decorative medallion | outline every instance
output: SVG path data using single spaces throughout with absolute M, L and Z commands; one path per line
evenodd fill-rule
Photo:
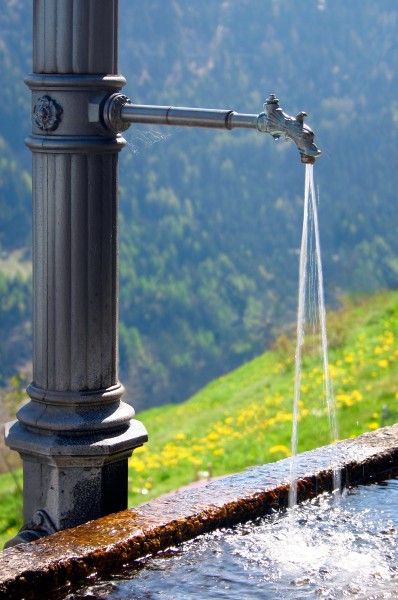
M 52 131 L 56 130 L 60 122 L 63 111 L 62 107 L 54 100 L 50 96 L 46 95 L 39 98 L 33 109 L 33 119 L 36 126 L 45 131 Z

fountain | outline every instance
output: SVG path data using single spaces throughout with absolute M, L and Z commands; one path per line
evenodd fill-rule
M 35 598 L 46 589 L 49 593 L 78 579 L 118 567 L 208 531 L 255 518 L 288 503 L 289 460 L 258 468 L 208 484 L 205 488 L 154 501 L 133 510 L 127 510 L 127 461 L 133 450 L 147 441 L 145 426 L 133 418 L 134 410 L 121 400 L 123 390 L 117 371 L 117 157 L 125 142 L 121 134 L 132 122 L 227 129 L 248 128 L 294 140 L 303 163 L 312 165 L 321 153 L 315 144 L 313 131 L 304 123 L 304 111 L 292 117 L 283 112 L 274 94 L 269 96 L 260 115 L 242 114 L 229 110 L 134 105 L 119 91 L 126 81 L 117 72 L 117 34 L 118 0 L 103 0 L 99 12 L 94 1 L 34 0 L 34 48 L 33 73 L 25 80 L 32 91 L 32 133 L 27 142 L 33 154 L 33 286 L 34 308 L 33 381 L 27 388 L 31 400 L 17 413 L 18 420 L 7 428 L 7 444 L 21 454 L 24 466 L 24 526 L 0 557 L 0 598 Z M 332 452 L 344 485 L 355 484 L 395 473 L 398 455 L 398 431 L 396 426 L 298 456 L 296 468 L 298 501 L 333 489 L 333 470 L 329 465 Z
M 283 135 L 296 143 L 303 162 L 312 164 L 321 153 L 314 143 L 314 133 L 304 122 L 305 113 L 301 112 L 294 118 L 284 113 L 274 95 L 270 95 L 260 115 L 241 114 L 231 111 L 134 105 L 120 91 L 126 80 L 117 74 L 118 20 L 118 0 L 103 0 L 99 12 L 95 2 L 80 0 L 34 0 L 33 73 L 25 79 L 32 92 L 32 132 L 26 143 L 33 153 L 33 381 L 26 389 L 31 400 L 18 411 L 16 422 L 8 426 L 6 444 L 19 453 L 23 461 L 24 483 L 24 526 L 8 546 L 30 541 L 123 509 L 127 507 L 127 461 L 133 450 L 147 441 L 147 433 L 143 425 L 134 418 L 134 409 L 122 400 L 124 389 L 118 379 L 117 358 L 118 313 L 117 214 L 117 154 L 126 143 L 121 134 L 132 122 L 230 129 L 253 128 L 270 134 L 276 139 Z

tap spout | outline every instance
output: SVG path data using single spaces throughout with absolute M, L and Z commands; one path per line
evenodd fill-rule
M 302 162 L 312 164 L 322 153 L 314 142 L 314 133 L 310 127 L 304 123 L 304 119 L 308 114 L 302 111 L 294 117 L 287 115 L 279 105 L 279 101 L 274 94 L 270 94 L 264 106 L 264 112 L 258 118 L 259 129 L 272 135 L 274 139 L 278 139 L 283 135 L 288 139 L 292 139 L 295 143 L 300 153 Z
M 103 105 L 102 116 L 101 120 L 107 129 L 116 132 L 124 131 L 132 124 L 145 124 L 210 128 L 231 130 L 237 128 L 257 129 L 258 131 L 271 134 L 275 140 L 284 135 L 286 139 L 293 139 L 298 149 L 303 163 L 314 163 L 316 158 L 322 154 L 314 142 L 314 133 L 304 122 L 305 113 L 301 112 L 294 118 L 283 112 L 275 95 L 271 94 L 264 105 L 264 111 L 258 115 L 252 114 L 239 113 L 232 110 L 218 110 L 198 108 L 146 105 L 133 104 L 125 95 L 118 93 L 108 97 Z

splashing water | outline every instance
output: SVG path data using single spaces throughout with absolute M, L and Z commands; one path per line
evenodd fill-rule
M 85 581 L 80 589 L 72 593 L 66 589 L 59 600 L 108 600 L 162 598 L 181 600 L 189 598 L 212 600 L 268 600 L 282 599 L 287 600 L 340 600 L 345 598 L 385 600 L 397 597 L 398 573 L 397 563 L 398 559 L 397 531 L 398 527 L 398 479 L 344 492 L 338 506 L 327 494 L 295 507 L 295 520 L 287 518 L 290 514 L 274 513 L 254 522 L 237 525 L 230 529 L 220 530 L 207 534 L 160 554 L 156 557 L 134 562 L 118 573 L 108 574 L 102 580 L 94 576 Z
M 305 174 L 304 209 L 299 268 L 299 282 L 297 320 L 297 336 L 295 362 L 295 376 L 292 437 L 292 453 L 290 475 L 289 507 L 294 507 L 297 502 L 297 457 L 298 429 L 302 355 L 304 337 L 308 260 L 308 253 L 310 257 L 309 287 L 310 291 L 309 306 L 310 312 L 315 312 L 316 307 L 314 303 L 315 291 L 315 282 L 317 281 L 316 292 L 319 323 L 321 339 L 321 348 L 323 363 L 324 385 L 324 393 L 327 407 L 331 439 L 332 443 L 338 440 L 338 433 L 333 388 L 329 370 L 325 303 L 324 296 L 323 278 L 316 197 L 313 173 L 313 165 L 307 164 Z M 337 467 L 332 464 L 334 489 L 337 496 L 340 489 L 340 473 Z

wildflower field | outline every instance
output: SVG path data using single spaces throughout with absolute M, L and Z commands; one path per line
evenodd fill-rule
M 233 372 L 214 381 L 185 403 L 150 410 L 139 415 L 149 431 L 149 443 L 135 451 L 130 461 L 130 504 L 133 505 L 201 478 L 231 473 L 252 465 L 270 462 L 289 456 L 292 423 L 295 341 L 283 336 L 276 341 L 273 349 Z M 398 418 L 398 291 L 377 294 L 371 298 L 346 301 L 340 310 L 328 315 L 329 348 L 329 369 L 333 385 L 339 434 L 339 438 L 343 439 L 396 422 Z M 310 332 L 304 346 L 299 417 L 299 452 L 331 443 L 328 414 L 325 400 L 323 366 L 320 351 L 320 340 Z
M 129 462 L 129 506 L 137 505 L 151 498 L 188 484 L 198 479 L 235 472 L 250 466 L 278 460 L 289 456 L 292 421 L 295 340 L 281 335 L 272 349 L 233 372 L 212 382 L 185 403 L 157 408 L 138 414 L 149 431 L 149 442 L 135 451 Z M 398 421 L 398 291 L 379 293 L 367 299 L 359 298 L 345 301 L 339 311 L 328 313 L 329 367 L 333 384 L 340 440 Z M 299 452 L 332 442 L 324 396 L 324 380 L 319 338 L 311 332 L 307 335 L 303 355 L 299 420 Z M 13 536 L 21 519 L 20 471 L 0 476 L 0 543 Z

